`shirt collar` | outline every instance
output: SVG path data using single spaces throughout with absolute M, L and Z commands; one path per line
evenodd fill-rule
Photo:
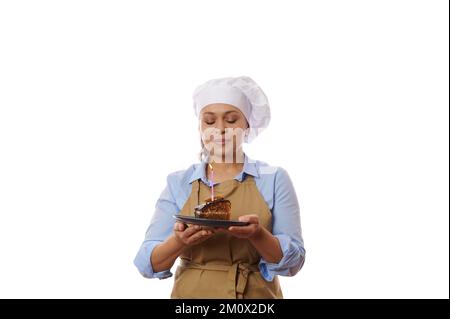
M 241 182 L 242 182 L 246 175 L 251 175 L 258 178 L 259 176 L 259 170 L 257 162 L 251 159 L 244 153 L 244 165 L 242 171 L 233 178 Z M 206 172 L 205 168 L 206 166 L 206 162 L 202 160 L 199 164 L 195 165 L 194 170 L 189 180 L 189 184 L 196 180 L 200 179 L 206 184 L 208 184 L 208 181 L 206 177 Z

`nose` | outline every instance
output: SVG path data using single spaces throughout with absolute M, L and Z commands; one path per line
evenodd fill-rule
M 217 121 L 217 125 L 216 128 L 221 132 L 219 133 L 224 136 L 226 127 L 224 121 L 221 119 Z

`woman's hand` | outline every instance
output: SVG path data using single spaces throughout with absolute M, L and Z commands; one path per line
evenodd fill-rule
M 186 228 L 185 224 L 179 222 L 174 223 L 174 231 L 175 237 L 178 241 L 178 242 L 184 246 L 195 245 L 200 243 L 208 239 L 213 236 L 215 232 L 210 229 L 204 229 L 198 225 L 192 225 Z
M 260 233 L 262 228 L 261 227 L 259 223 L 259 217 L 256 215 L 244 215 L 240 217 L 239 216 L 239 221 L 251 223 L 247 226 L 232 226 L 225 230 L 221 229 L 218 231 L 223 231 L 227 232 L 232 235 L 239 238 L 246 238 L 250 239 L 255 237 Z

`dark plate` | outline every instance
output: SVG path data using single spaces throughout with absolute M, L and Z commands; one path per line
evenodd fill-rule
M 232 226 L 246 226 L 250 224 L 248 222 L 244 222 L 229 220 L 217 220 L 201 218 L 197 218 L 192 216 L 174 215 L 173 217 L 179 221 L 180 221 L 187 224 L 192 224 L 205 226 L 216 227 L 224 227 L 226 228 Z

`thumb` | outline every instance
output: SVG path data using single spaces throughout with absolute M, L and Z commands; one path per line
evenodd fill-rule
M 251 224 L 255 224 L 259 223 L 259 219 L 257 215 L 244 215 L 239 217 L 239 221 L 253 223 Z

